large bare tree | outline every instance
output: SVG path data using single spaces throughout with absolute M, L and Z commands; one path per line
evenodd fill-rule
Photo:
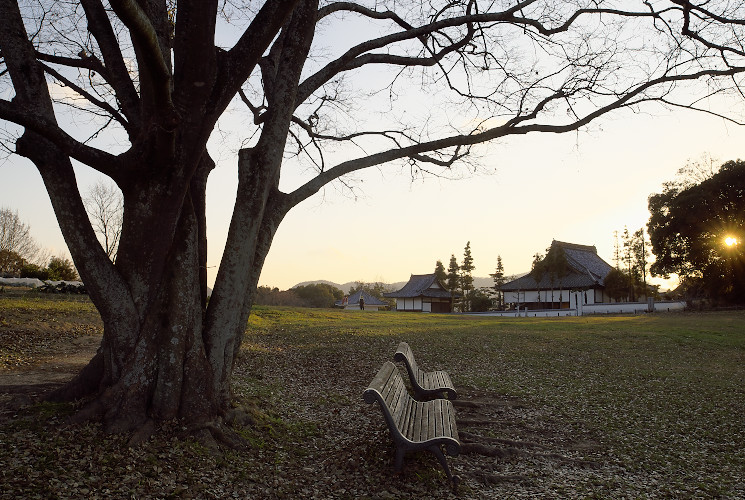
M 230 412 L 232 371 L 262 266 L 279 223 L 290 209 L 336 179 L 344 184 L 356 170 L 384 164 L 401 164 L 414 175 L 440 174 L 471 163 L 473 146 L 513 135 L 571 132 L 610 112 L 636 111 L 649 102 L 699 109 L 704 97 L 735 91 L 745 68 L 744 38 L 745 15 L 740 1 L 504 0 L 368 1 L 279 0 L 241 4 L 211 0 L 87 0 L 63 2 L 0 0 L 0 117 L 5 123 L 4 148 L 33 162 L 41 174 L 70 252 L 105 325 L 101 349 L 87 367 L 56 396 L 62 398 L 93 397 L 80 416 L 102 419 L 109 431 L 132 432 L 135 440 L 147 435 L 161 419 L 181 418 L 197 431 L 223 438 L 223 422 Z M 207 306 L 205 188 L 214 163 L 206 146 L 222 115 L 241 106 L 248 117 L 239 126 L 246 140 L 238 155 L 237 199 L 212 297 Z M 89 166 L 113 180 L 124 196 L 123 224 L 116 263 L 112 263 L 97 240 L 76 185 L 73 161 Z M 289 166 L 305 174 L 303 182 L 281 192 L 280 173 Z M 429 114 L 411 107 L 415 90 L 437 105 Z M 347 30 L 347 39 L 333 35 L 353 22 L 367 29 Z
M 116 254 L 121 233 L 122 223 L 123 202 L 121 194 L 116 186 L 112 183 L 107 183 L 99 181 L 90 187 L 86 196 L 83 201 L 93 227 L 106 254 L 112 261 L 116 261 Z
M 5 252 L 7 256 L 14 255 L 23 260 L 28 261 L 36 260 L 40 252 L 39 246 L 31 235 L 30 226 L 22 221 L 17 212 L 3 206 L 0 210 L 0 252 Z

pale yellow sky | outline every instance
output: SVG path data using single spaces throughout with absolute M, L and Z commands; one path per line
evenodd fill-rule
M 707 153 L 722 161 L 740 158 L 745 129 L 691 112 L 653 116 L 635 116 L 603 121 L 596 132 L 559 136 L 526 136 L 491 146 L 483 164 L 494 168 L 496 173 L 458 181 L 431 180 L 413 183 L 394 169 L 381 172 L 374 170 L 364 177 L 365 198 L 354 202 L 330 191 L 324 201 L 317 197 L 294 209 L 282 224 L 261 276 L 261 284 L 285 288 L 305 280 L 325 279 L 340 283 L 354 280 L 395 282 L 408 280 L 409 275 L 431 272 L 438 258 L 446 264 L 453 253 L 460 263 L 466 242 L 470 240 L 476 268 L 473 274 L 484 277 L 495 270 L 497 255 L 501 255 L 507 274 L 529 271 L 534 253 L 544 251 L 554 239 L 596 246 L 601 257 L 613 264 L 614 232 L 627 226 L 632 231 L 645 225 L 648 219 L 647 196 L 660 190 L 688 160 L 696 160 Z

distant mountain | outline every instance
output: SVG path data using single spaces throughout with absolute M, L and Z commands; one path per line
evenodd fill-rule
M 357 285 L 357 281 L 348 282 L 343 284 L 340 284 L 326 280 L 317 280 L 313 281 L 307 281 L 296 284 L 292 288 L 314 284 L 327 284 L 337 288 L 345 293 L 346 293 L 353 287 Z M 398 290 L 406 284 L 406 282 L 398 282 L 390 284 L 384 284 L 394 290 Z
M 326 280 L 316 280 L 314 281 L 307 281 L 296 284 L 292 288 L 314 284 L 327 284 L 336 287 L 346 293 L 358 283 L 355 281 L 340 284 Z M 493 287 L 494 283 L 492 277 L 474 277 L 474 288 Z M 393 290 L 400 290 L 408 281 L 402 281 L 393 283 L 385 284 Z

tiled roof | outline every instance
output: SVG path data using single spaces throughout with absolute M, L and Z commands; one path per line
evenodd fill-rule
M 361 295 L 364 299 L 365 306 L 386 306 L 388 305 L 364 290 L 361 290 L 353 294 L 348 297 L 348 304 L 358 304 Z M 342 305 L 342 301 L 340 300 L 335 302 L 335 305 L 340 306 Z
M 576 289 L 591 288 L 604 285 L 604 279 L 610 271 L 613 268 L 597 255 L 596 247 L 562 242 L 554 240 L 551 247 L 557 246 L 563 249 L 569 269 L 568 273 L 560 278 L 554 277 L 553 282 L 550 275 L 544 273 L 539 283 L 529 274 L 500 286 L 500 290 L 505 291 L 547 289 L 551 288 Z
M 383 294 L 385 297 L 394 298 L 409 298 L 418 297 L 441 298 L 450 298 L 451 294 L 436 278 L 436 274 L 427 274 L 425 275 L 411 275 L 409 282 L 404 287 L 397 291 Z M 431 288 L 434 284 L 438 288 Z

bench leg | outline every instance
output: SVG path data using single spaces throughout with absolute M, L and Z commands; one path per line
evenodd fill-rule
M 403 463 L 405 451 L 402 447 L 396 446 L 395 458 L 394 465 L 394 469 L 396 473 L 400 473 L 403 468 Z
M 443 468 L 448 478 L 453 484 L 454 489 L 457 488 L 460 478 L 457 476 L 452 474 L 448 465 L 446 458 L 443 453 L 439 446 L 433 446 L 427 449 L 432 452 L 437 458 L 439 462 Z

